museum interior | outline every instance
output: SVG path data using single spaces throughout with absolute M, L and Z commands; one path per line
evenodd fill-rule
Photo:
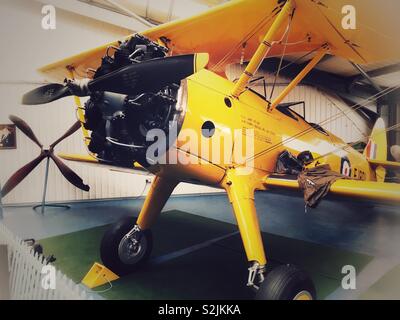
M 269 297 L 277 293 L 264 293 L 272 288 L 256 287 L 256 280 L 267 278 L 280 266 L 293 265 L 306 272 L 313 287 L 295 296 L 327 300 L 400 299 L 400 217 L 399 204 L 348 197 L 328 193 L 316 206 L 308 206 L 303 192 L 266 186 L 271 177 L 263 177 L 263 187 L 248 195 L 242 178 L 229 177 L 230 166 L 221 177 L 221 184 L 215 183 L 221 167 L 205 164 L 199 169 L 189 166 L 175 170 L 172 164 L 148 172 L 140 146 L 107 133 L 130 116 L 114 108 L 104 127 L 104 137 L 92 127 L 83 125 L 82 118 L 88 123 L 89 105 L 95 110 L 94 95 L 79 96 L 76 92 L 109 85 L 100 83 L 111 74 L 116 88 L 120 77 L 126 79 L 123 69 L 108 72 L 106 59 L 123 51 L 112 44 L 120 38 L 119 45 L 129 47 L 128 37 L 152 28 L 156 31 L 136 38 L 136 51 L 127 53 L 134 66 L 153 62 L 137 62 L 150 52 L 151 58 L 164 56 L 163 46 L 152 38 L 159 26 L 170 25 L 183 18 L 190 29 L 190 18 L 223 7 L 234 12 L 233 3 L 258 1 L 197 0 L 2 0 L 0 6 L 0 33 L 4 47 L 0 54 L 1 71 L 0 76 L 0 190 L 0 299 L 87 299 L 110 300 L 253 299 L 257 289 Z M 311 56 L 291 49 L 299 46 L 297 41 L 286 39 L 285 50 L 264 59 L 243 94 L 219 100 L 225 111 L 208 105 L 204 88 L 215 86 L 210 95 L 220 96 L 226 81 L 238 85 L 246 75 L 251 50 L 255 51 L 254 42 L 236 48 L 238 60 L 225 65 L 212 76 L 205 72 L 206 54 L 184 52 L 181 46 L 203 42 L 213 33 L 183 35 L 185 28 L 175 32 L 180 40 L 169 48 L 173 56 L 159 59 L 174 59 L 173 49 L 187 54 L 188 64 L 180 59 L 172 70 L 184 74 L 176 79 L 193 78 L 149 97 L 145 94 L 124 100 L 130 110 L 139 110 L 144 106 L 152 108 L 156 98 L 164 104 L 184 104 L 187 98 L 191 109 L 186 111 L 183 127 L 191 127 L 210 118 L 202 127 L 218 135 L 230 125 L 247 123 L 242 127 L 255 127 L 256 150 L 277 138 L 275 133 L 287 128 L 289 140 L 276 161 L 299 162 L 288 150 L 306 151 L 304 157 L 316 156 L 301 139 L 291 139 L 295 126 L 290 121 L 310 126 L 319 140 L 313 145 L 324 150 L 334 140 L 351 147 L 355 158 L 363 157 L 369 170 L 357 169 L 351 157 L 340 155 L 348 149 L 329 151 L 339 155 L 340 174 L 361 179 L 378 176 L 380 169 L 386 171 L 379 183 L 400 201 L 398 165 L 400 158 L 400 54 L 385 61 L 359 63 L 330 52 L 318 58 L 313 69 L 287 94 L 285 90 L 316 55 L 311 47 Z M 74 73 L 73 69 L 61 71 L 50 64 L 72 56 L 79 63 L 104 44 L 111 44 L 102 49 L 103 70 L 90 68 L 75 70 L 78 78 L 96 78 L 87 82 L 66 82 L 52 86 L 32 103 L 22 103 L 33 97 L 24 94 L 53 82 L 60 83 Z M 256 106 L 236 117 L 230 114 L 248 102 L 271 101 L 282 95 L 283 99 L 273 112 L 281 112 L 272 120 L 280 123 L 264 126 Z M 371 138 L 379 120 L 385 125 L 385 155 L 382 163 L 367 160 L 363 155 L 381 152 Z M 257 209 L 258 221 L 249 227 L 233 210 L 245 210 L 247 196 Z M 148 234 L 143 217 L 137 218 L 143 208 L 162 211 Z M 50 291 L 42 287 L 43 266 L 54 266 L 57 287 L 49 280 Z M 252 254 L 259 256 L 258 230 L 251 232 L 255 224 L 259 229 L 267 263 L 265 267 L 251 259 Z M 103 100 L 104 109 L 118 99 L 116 90 Z M 61 85 L 60 98 L 48 104 L 42 101 L 58 90 Z M 118 152 L 98 151 L 101 146 L 96 137 Z M 243 194 L 229 191 L 232 182 L 243 186 Z M 300 9 L 290 16 L 295 31 L 297 19 L 304 12 Z M 189 177 L 172 186 L 164 181 L 182 176 Z M 136 172 L 131 166 L 132 154 L 141 166 Z M 48 65 L 50 78 L 36 70 Z M 233 29 L 221 42 L 237 38 Z M 270 174 L 277 173 L 269 164 L 262 167 Z M 168 76 L 163 66 L 159 66 L 160 78 Z M 204 76 L 210 76 L 207 85 L 199 87 Z M 79 162 L 67 155 L 85 155 Z M 146 124 L 156 126 L 159 119 L 155 117 Z M 333 193 L 341 187 L 334 182 L 331 188 Z M 159 80 L 145 78 L 139 81 L 153 83 Z M 127 266 L 140 261 L 133 272 Z M 220 41 L 210 42 L 216 52 Z M 328 158 L 320 151 L 321 165 Z M 281 6 L 286 1 L 266 1 Z M 117 233 L 122 235 L 113 248 Z M 252 179 L 260 178 L 259 168 Z M 277 46 L 283 46 L 285 33 Z M 98 156 L 89 160 L 88 152 Z M 135 114 L 137 122 L 146 121 Z M 136 239 L 128 236 L 137 231 Z M 172 40 L 161 37 L 165 44 Z M 178 107 L 170 111 L 178 115 Z M 220 19 L 221 28 L 227 20 Z M 237 204 L 236 196 L 244 201 Z

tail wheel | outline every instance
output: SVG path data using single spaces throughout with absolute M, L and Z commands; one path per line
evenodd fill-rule
M 256 295 L 256 300 L 316 300 L 316 291 L 313 283 L 309 276 L 303 271 L 293 265 L 282 265 L 275 268 L 267 274 Z
M 134 272 L 147 261 L 151 253 L 153 244 L 151 230 L 140 230 L 136 224 L 136 219 L 132 217 L 125 217 L 110 227 L 105 233 L 101 242 L 100 251 L 101 259 L 106 267 L 121 276 Z

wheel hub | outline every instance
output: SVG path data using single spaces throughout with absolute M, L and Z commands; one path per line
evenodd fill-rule
M 305 290 L 304 290 L 300 292 L 292 299 L 295 300 L 313 300 L 311 293 Z
M 135 255 L 139 253 L 141 248 L 140 242 L 135 239 L 128 239 L 129 242 L 128 247 L 128 251 L 129 255 Z
M 142 236 L 140 229 L 135 227 L 134 229 L 123 237 L 119 245 L 118 249 L 118 253 L 119 257 L 123 263 L 128 264 L 134 264 L 141 260 L 146 251 L 147 242 L 146 237 Z

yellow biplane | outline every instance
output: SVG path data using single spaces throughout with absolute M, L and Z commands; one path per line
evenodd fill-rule
M 254 201 L 254 191 L 276 189 L 299 190 L 298 180 L 276 173 L 277 162 L 284 151 L 297 159 L 304 170 L 328 164 L 332 171 L 346 175 L 351 179 L 340 179 L 331 184 L 330 193 L 343 197 L 398 204 L 400 200 L 400 184 L 385 182 L 386 168 L 399 168 L 399 163 L 387 161 L 386 127 L 380 118 L 373 128 L 366 150 L 362 154 L 318 125 L 308 123 L 282 102 L 293 89 L 317 64 L 326 54 L 339 56 L 361 65 L 400 58 L 400 43 L 397 38 L 398 26 L 396 14 L 400 9 L 399 1 L 347 0 L 239 0 L 228 2 L 197 16 L 157 26 L 146 31 L 43 67 L 39 70 L 49 78 L 61 81 L 68 78 L 63 84 L 50 84 L 27 93 L 22 100 L 26 104 L 42 104 L 68 96 L 74 96 L 89 155 L 61 155 L 67 160 L 146 171 L 156 175 L 137 219 L 125 219 L 112 226 L 101 242 L 101 257 L 106 266 L 120 275 L 132 272 L 149 257 L 152 245 L 151 227 L 178 183 L 185 182 L 208 185 L 226 190 L 235 215 L 249 264 L 248 286 L 256 289 L 258 299 L 312 299 L 316 297 L 315 289 L 309 277 L 295 266 L 283 265 L 266 272 L 267 262 Z M 251 90 L 248 86 L 265 58 L 287 54 L 300 54 L 311 53 L 311 58 L 304 68 L 276 98 L 270 101 Z M 237 81 L 229 81 L 224 74 L 226 65 L 248 60 L 246 68 Z M 342 8 L 350 2 L 357 12 L 356 29 L 344 28 Z M 148 138 L 150 132 L 166 133 L 168 143 L 150 157 L 148 152 L 156 140 Z M 251 156 L 241 156 L 245 144 L 239 141 L 250 140 L 254 142 Z M 3 190 L 4 195 L 16 185 L 12 177 Z M 91 96 L 83 106 L 78 98 L 83 96 Z M 212 142 L 221 140 L 225 142 L 213 149 Z M 202 143 L 209 142 L 205 153 Z M 196 134 L 188 138 L 188 131 Z M 82 181 L 74 184 L 82 188 Z

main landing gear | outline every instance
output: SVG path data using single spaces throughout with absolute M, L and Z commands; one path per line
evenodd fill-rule
M 112 225 L 105 233 L 101 242 L 100 251 L 101 258 L 105 266 L 120 276 L 128 274 L 134 271 L 144 264 L 148 259 L 151 253 L 153 244 L 151 231 L 149 230 L 142 231 L 137 225 L 135 219 L 131 217 L 125 217 L 115 224 Z
M 257 216 L 254 203 L 254 191 L 249 176 L 236 174 L 233 170 L 227 172 L 224 186 L 228 194 L 237 222 L 248 260 L 251 264 L 247 286 L 256 290 L 256 299 L 263 300 L 311 300 L 316 298 L 315 288 L 309 276 L 303 271 L 293 265 L 281 265 L 268 271 L 265 267 L 267 263 Z M 114 224 L 105 234 L 101 243 L 101 257 L 105 266 L 121 276 L 135 271 L 147 261 L 152 249 L 152 237 L 150 229 L 154 223 L 176 185 L 177 182 L 156 176 L 151 186 L 142 209 L 137 220 L 127 217 Z
M 256 181 L 261 181 L 263 173 L 261 171 L 259 179 L 254 179 L 253 176 L 257 176 L 257 171 L 253 175 L 244 175 L 235 169 L 227 170 L 223 186 L 226 190 L 236 218 L 248 261 L 252 263 L 249 269 L 249 274 L 247 286 L 256 289 L 256 299 L 265 300 L 310 300 L 316 298 L 316 292 L 313 283 L 306 273 L 292 265 L 282 265 L 267 271 L 265 267 L 267 262 L 254 201 L 254 190 L 258 189 L 262 189 L 262 185 L 258 185 Z
M 104 265 L 111 270 L 120 276 L 128 274 L 135 271 L 147 261 L 151 253 L 153 244 L 150 228 L 154 223 L 165 204 L 178 182 L 156 176 L 151 185 L 141 211 L 137 220 L 131 217 L 127 217 L 122 219 L 107 230 L 101 242 L 100 254 Z
M 316 300 L 316 291 L 313 283 L 309 276 L 305 272 L 293 265 L 280 265 L 269 271 L 266 271 L 264 267 L 258 265 L 258 263 L 253 263 L 252 267 L 249 268 L 249 279 L 247 285 L 256 289 L 255 300 Z

